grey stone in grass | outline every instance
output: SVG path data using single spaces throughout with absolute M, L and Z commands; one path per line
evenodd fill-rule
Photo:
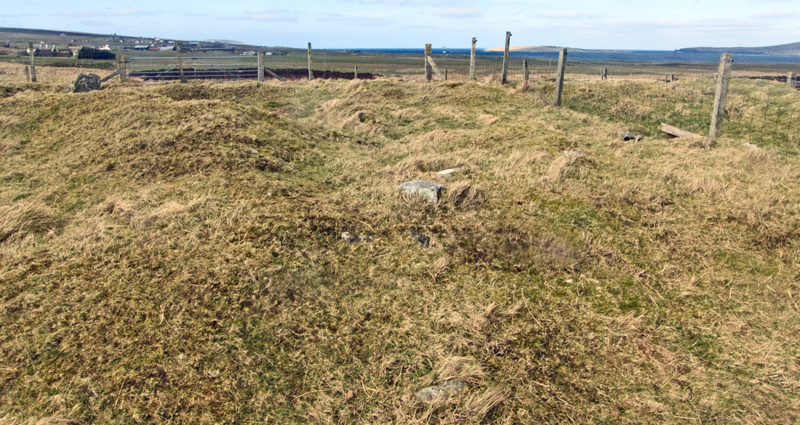
M 638 142 L 644 138 L 644 136 L 635 134 L 636 133 L 625 132 L 621 132 L 617 135 L 624 141 L 634 140 Z
M 371 242 L 375 239 L 371 236 L 367 235 L 361 235 L 355 234 L 348 232 L 343 232 L 341 235 L 341 239 L 350 243 L 356 243 Z
M 72 92 L 74 93 L 87 92 L 96 90 L 100 90 L 101 86 L 100 77 L 97 75 L 89 73 L 81 73 L 78 77 L 75 82 L 72 83 Z
M 451 380 L 440 386 L 435 386 L 424 388 L 416 393 L 416 398 L 422 402 L 431 403 L 443 402 L 448 400 L 452 396 L 454 396 L 462 392 L 466 389 L 466 385 L 461 380 Z
M 424 234 L 415 232 L 411 232 L 411 238 L 416 240 L 423 248 L 429 248 L 430 246 L 430 237 Z
M 437 203 L 443 186 L 434 182 L 424 181 L 411 181 L 401 184 L 396 190 L 396 191 L 405 193 L 411 195 L 417 195 L 430 202 Z

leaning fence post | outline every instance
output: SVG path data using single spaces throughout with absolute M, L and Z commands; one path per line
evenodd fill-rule
M 30 81 L 33 82 L 37 82 L 36 76 L 35 63 L 35 50 L 33 46 L 33 43 L 29 43 L 30 57 Z
M 259 52 L 257 58 L 257 79 L 260 83 L 264 81 L 264 54 L 261 52 Z
M 561 106 L 561 101 L 563 86 L 564 74 L 567 56 L 567 49 L 562 47 L 560 51 L 556 82 L 556 86 L 554 98 L 554 106 Z
M 311 51 L 312 47 L 311 48 L 311 44 L 309 41 L 307 50 L 308 62 L 308 77 L 309 81 L 313 80 L 312 61 Z
M 502 78 L 501 83 L 506 85 L 507 81 L 507 74 L 509 63 L 509 51 L 511 32 L 507 30 L 506 35 L 504 54 L 502 73 Z
M 793 72 L 789 72 L 787 76 L 787 85 L 791 88 L 795 88 L 795 84 L 796 74 Z
M 712 120 L 710 130 L 709 137 L 712 141 L 716 139 L 720 132 L 725 110 L 728 91 L 728 87 L 731 74 L 731 65 L 733 61 L 732 55 L 727 53 L 721 55 L 714 108 L 712 116 Z
M 474 36 L 472 39 L 472 43 L 470 61 L 470 67 L 469 80 L 474 80 L 475 78 L 475 71 L 476 49 L 476 44 L 477 40 Z
M 26 82 L 30 82 L 29 66 L 25 66 L 24 69 L 24 73 L 26 80 Z
M 431 44 L 426 44 L 425 47 L 425 77 L 427 81 L 432 81 L 432 67 L 430 64 L 428 59 L 431 55 L 432 47 L 431 49 Z

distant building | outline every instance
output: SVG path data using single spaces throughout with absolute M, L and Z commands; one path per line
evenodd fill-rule
M 160 47 L 159 51 L 173 51 L 175 50 L 175 46 L 167 46 L 163 47 Z
M 111 51 L 112 49 L 108 46 L 110 45 L 105 45 L 103 46 L 98 48 L 97 50 L 107 51 Z
M 134 48 L 136 50 L 148 50 L 149 46 L 147 45 L 135 45 Z

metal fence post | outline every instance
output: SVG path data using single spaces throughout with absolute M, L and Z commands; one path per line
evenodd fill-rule
M 554 98 L 554 106 L 561 106 L 561 101 L 565 69 L 566 62 L 567 58 L 567 48 L 561 48 L 559 56 L 559 60 L 557 72 L 556 85 L 555 93 Z
M 709 136 L 712 141 L 716 139 L 720 132 L 725 110 L 728 91 L 728 87 L 731 74 L 731 65 L 733 61 L 732 55 L 727 53 L 721 55 L 717 84 L 716 95 Z
M 474 80 L 475 78 L 475 71 L 476 49 L 476 44 L 477 40 L 474 36 L 472 39 L 470 62 L 469 80 Z
M 502 78 L 501 83 L 506 85 L 507 81 L 507 75 L 509 63 L 509 52 L 511 32 L 507 30 L 506 35 L 504 54 L 502 73 Z

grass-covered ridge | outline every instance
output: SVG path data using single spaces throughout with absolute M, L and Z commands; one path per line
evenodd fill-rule
M 798 161 L 771 148 L 747 149 L 741 140 L 721 137 L 716 144 L 651 137 L 640 143 L 619 141 L 614 135 L 629 128 L 628 116 L 545 106 L 541 96 L 490 83 L 427 84 L 397 80 L 345 82 L 140 84 L 115 82 L 100 92 L 69 94 L 61 87 L 9 86 L 0 102 L 0 393 L 0 423 L 154 423 L 579 423 L 790 422 L 798 417 L 798 215 Z M 438 205 L 430 205 L 393 192 L 402 181 L 434 178 L 436 171 L 457 167 Z M 468 390 L 444 405 L 422 406 L 412 399 L 416 390 L 454 378 L 467 382 Z M 372 243 L 347 243 L 341 232 L 373 236 Z M 411 232 L 431 236 L 431 248 L 420 247 Z

